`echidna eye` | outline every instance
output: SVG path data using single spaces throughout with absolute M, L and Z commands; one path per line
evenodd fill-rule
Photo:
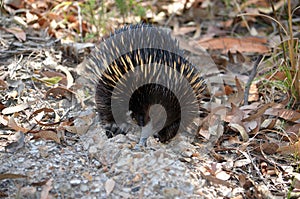
M 142 115 L 138 115 L 137 118 L 137 122 L 139 126 L 145 126 L 146 122 L 144 116 Z
M 133 122 L 136 124 L 138 123 L 138 121 L 136 117 L 132 117 Z

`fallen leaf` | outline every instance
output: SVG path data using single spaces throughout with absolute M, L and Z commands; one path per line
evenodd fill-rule
M 39 125 L 46 126 L 52 126 L 56 124 L 60 121 L 61 118 L 60 117 L 54 109 L 50 108 L 42 108 L 35 111 L 29 116 L 29 120 L 34 119 L 35 119 L 35 123 L 36 121 Z M 45 114 L 46 112 L 48 117 L 47 119 L 47 123 L 45 122 L 41 122 L 42 118 L 43 118 L 47 115 Z M 52 118 L 53 116 L 54 114 L 54 123 L 49 123 L 49 118 Z
M 4 174 L 0 174 L 0 180 L 6 179 L 10 179 L 23 178 L 27 178 L 27 176 L 26 175 L 18 174 L 6 173 L 2 173 Z
M 263 152 L 268 155 L 270 155 L 275 154 L 277 150 L 279 147 L 279 145 L 275 143 L 263 143 L 260 147 Z
M 33 137 L 36 139 L 40 138 L 48 140 L 52 140 L 58 143 L 60 143 L 60 140 L 57 134 L 54 130 L 42 130 L 38 132 L 33 134 Z
M 12 153 L 25 146 L 24 137 L 25 139 L 24 133 L 23 133 L 19 131 L 15 133 L 13 137 L 14 141 L 6 146 L 5 147 L 5 151 Z
M 236 160 L 234 163 L 234 167 L 241 167 L 247 165 L 251 163 L 251 160 L 249 159 L 242 159 L 240 160 Z
M 1 78 L 0 81 L 0 90 L 6 90 L 8 87 L 7 83 L 3 80 Z
M 0 116 L 0 124 L 4 126 L 7 126 L 8 124 L 9 119 L 5 116 L 1 115 Z
M 253 83 L 250 85 L 250 87 L 248 99 L 249 103 L 250 102 L 258 101 L 259 99 L 259 94 L 257 84 Z
M 18 105 L 5 108 L 2 110 L 2 114 L 6 115 L 22 111 L 28 108 L 29 107 L 28 103 L 22 103 L 24 104 L 20 104 Z
M 292 126 L 286 128 L 286 132 L 289 133 L 293 133 L 297 135 L 300 135 L 300 123 L 296 124 Z
M 115 186 L 115 181 L 112 179 L 108 179 L 105 184 L 105 188 L 107 196 L 111 195 L 110 194 L 113 190 Z
M 42 189 L 40 198 L 43 199 L 50 199 L 49 193 L 52 188 L 52 185 L 53 179 L 49 179 L 46 183 L 46 184 L 42 186 Z
M 24 128 L 18 125 L 14 118 L 14 116 L 11 116 L 10 118 L 7 126 L 16 131 L 20 131 L 21 132 L 26 133 L 30 130 L 25 128 Z
M 273 103 L 269 103 L 265 104 L 261 107 L 259 107 L 255 110 L 250 113 L 251 115 L 248 117 L 241 120 L 244 122 L 248 122 L 260 117 L 264 114 L 267 109 L 273 106 Z
M 20 41 L 26 41 L 26 33 L 20 28 L 16 27 L 13 27 L 9 28 L 1 28 L 3 29 L 10 33 L 11 33 Z
M 50 88 L 46 93 L 45 96 L 46 100 L 49 96 L 53 96 L 55 98 L 60 99 L 64 97 L 70 101 L 71 101 L 72 97 L 72 96 L 74 93 L 74 92 L 66 88 L 60 87 Z
M 245 129 L 245 127 L 240 124 L 234 123 L 230 123 L 228 126 L 234 129 L 240 133 L 242 137 L 243 141 L 245 141 L 245 142 L 249 140 L 249 137 Z
M 202 177 L 203 178 L 209 181 L 214 184 L 218 184 L 223 185 L 228 187 L 232 187 L 234 186 L 230 183 L 226 181 L 219 179 L 214 176 L 210 175 L 204 175 L 200 170 L 200 173 Z
M 283 146 L 278 148 L 276 152 L 284 155 L 291 155 L 300 154 L 300 141 L 295 142 L 297 143 L 287 146 Z
M 265 111 L 266 116 L 267 115 L 270 115 L 282 118 L 288 121 L 297 122 L 295 123 L 300 123 L 300 113 L 296 111 L 292 110 L 284 109 L 270 108 Z
M 229 51 L 250 52 L 262 53 L 266 53 L 269 52 L 269 48 L 267 46 L 267 39 L 254 37 L 236 38 L 229 37 L 225 37 L 223 38 L 214 38 L 202 41 L 203 40 L 199 40 L 198 43 L 201 47 L 212 50 L 222 50 L 224 54 L 225 53 Z
M 74 83 L 74 79 L 68 68 L 61 65 L 59 65 L 55 68 L 58 69 L 65 73 L 67 78 L 67 88 L 69 89 Z
M 218 178 L 218 179 L 226 181 L 230 179 L 229 178 L 232 176 L 230 175 L 226 172 L 225 171 L 221 171 L 216 173 L 216 178 Z

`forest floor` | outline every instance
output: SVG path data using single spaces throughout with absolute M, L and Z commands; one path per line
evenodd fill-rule
M 300 90 L 300 54 L 299 50 L 300 6 L 297 1 L 274 1 L 272 6 L 267 0 L 247 1 L 241 5 L 239 1 L 198 0 L 194 1 L 122 1 L 95 2 L 91 1 L 74 2 L 25 0 L 27 1 L 2 1 L 0 16 L 0 198 L 207 198 L 298 198 L 300 194 L 299 154 L 300 116 L 299 108 Z M 95 86 L 88 75 L 83 75 L 87 57 L 96 44 L 107 35 L 125 24 L 136 24 L 142 21 L 163 28 L 178 40 L 180 48 L 184 50 L 187 59 L 201 71 L 209 89 L 209 100 L 203 103 L 204 114 L 199 118 L 201 124 L 191 140 L 183 131 L 165 145 L 152 137 L 147 140 L 147 147 L 137 150 L 133 149 L 139 139 L 140 129 L 134 129 L 125 135 L 117 135 L 109 140 L 100 125 L 94 102 Z

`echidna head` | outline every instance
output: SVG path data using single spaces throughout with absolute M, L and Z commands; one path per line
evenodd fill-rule
M 161 129 L 162 130 L 166 122 L 167 118 L 167 113 L 164 107 L 160 104 L 156 104 L 149 106 L 147 113 L 145 115 L 141 115 L 140 114 L 141 118 L 146 117 L 147 119 L 145 124 L 140 126 L 142 126 L 141 136 L 139 144 L 141 146 L 145 146 L 145 141 L 146 143 L 147 138 L 153 135 L 158 133 Z

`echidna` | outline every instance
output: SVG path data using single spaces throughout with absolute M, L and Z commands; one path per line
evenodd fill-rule
M 184 58 L 183 53 L 179 48 L 178 43 L 169 33 L 162 29 L 150 25 L 138 24 L 125 27 L 116 31 L 103 41 L 91 54 L 88 65 L 88 69 L 92 71 L 97 82 L 95 98 L 97 107 L 101 122 L 107 130 L 107 136 L 111 137 L 116 134 L 122 133 L 126 134 L 126 126 L 133 121 L 142 128 L 140 145 L 144 145 L 148 137 L 155 134 L 161 142 L 166 142 L 175 136 L 178 131 L 186 129 L 199 114 L 200 97 L 205 85 L 204 81 L 200 74 L 193 65 Z

